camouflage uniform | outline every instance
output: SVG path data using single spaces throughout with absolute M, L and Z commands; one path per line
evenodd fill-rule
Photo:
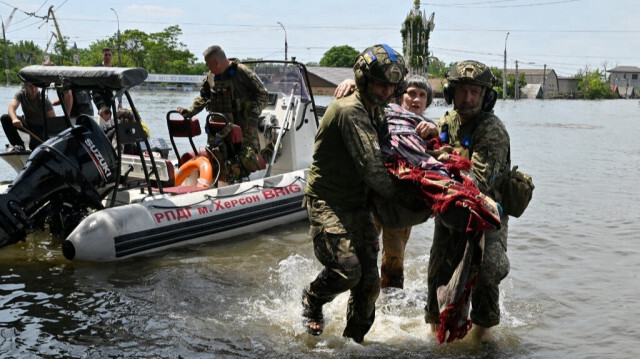
M 268 92 L 256 74 L 246 66 L 242 64 L 236 59 L 229 59 L 233 62 L 222 74 L 216 75 L 208 73 L 200 88 L 200 96 L 196 97 L 190 108 L 182 114 L 186 116 L 194 116 L 206 107 L 208 112 L 219 112 L 225 114 L 230 121 L 241 127 L 243 143 L 257 150 L 261 149 L 258 138 L 258 119 L 268 100 Z
M 439 123 L 439 131 L 449 133 L 449 144 L 472 161 L 472 171 L 481 192 L 500 202 L 500 191 L 496 188 L 500 176 L 510 169 L 509 157 L 510 139 L 505 127 L 501 120 L 491 112 L 483 112 L 462 126 L 455 110 L 446 113 Z M 499 297 L 499 283 L 509 273 L 510 265 L 506 254 L 507 246 L 508 216 L 504 213 L 501 217 L 501 229 L 485 231 L 485 245 L 481 270 L 471 298 L 472 307 L 471 316 L 473 323 L 485 327 L 498 325 L 500 320 Z M 447 284 L 464 251 L 466 239 L 465 233 L 454 231 L 445 226 L 442 221 L 436 218 L 434 235 L 428 269 L 428 297 L 425 318 L 428 323 L 438 323 L 439 311 L 437 297 L 437 287 Z M 469 146 L 462 145 L 470 138 Z
M 375 316 L 375 302 L 380 292 L 380 282 L 377 265 L 379 246 L 377 231 L 373 223 L 373 216 L 367 206 L 366 191 L 367 186 L 386 198 L 403 198 L 403 190 L 383 166 L 377 134 L 384 122 L 382 110 L 379 106 L 371 113 L 368 101 L 357 90 L 354 95 L 334 101 L 328 108 L 320 124 L 315 140 L 313 162 L 309 171 L 305 200 L 310 223 L 310 234 L 313 239 L 315 255 L 325 267 L 303 293 L 304 316 L 312 317 L 321 315 L 322 306 L 344 291 L 351 290 L 347 314 L 347 324 L 342 336 L 351 337 L 357 342 L 361 342 L 373 323 Z

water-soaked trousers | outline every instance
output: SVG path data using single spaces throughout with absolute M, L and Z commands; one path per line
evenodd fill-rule
M 403 288 L 404 280 L 404 258 L 406 246 L 410 236 L 412 227 L 411 226 L 398 228 L 393 228 L 382 225 L 378 218 L 374 217 L 376 227 L 379 233 L 382 232 L 382 256 L 380 272 L 381 280 L 381 288 L 386 288 L 390 287 L 397 288 Z
M 359 209 L 345 209 L 328 203 L 322 200 L 307 196 L 305 200 L 310 221 L 310 234 L 313 240 L 315 255 L 324 267 L 313 282 L 303 291 L 303 315 L 312 318 L 322 318 L 322 305 L 331 301 L 339 294 L 349 290 L 350 294 L 347 311 L 347 323 L 342 336 L 353 338 L 357 342 L 361 342 L 375 320 L 375 302 L 380 292 L 380 281 L 377 264 L 379 245 L 377 232 L 374 226 L 371 212 L 365 208 Z
M 471 294 L 471 311 L 470 315 L 473 323 L 485 327 L 491 327 L 500 323 L 499 291 L 499 283 L 509 274 L 510 264 L 506 252 L 507 244 L 508 216 L 504 215 L 501 219 L 501 228 L 497 230 L 486 231 L 482 265 L 478 276 L 478 280 Z M 466 234 L 446 227 L 440 219 L 436 218 L 433 241 L 430 253 L 428 268 L 428 290 L 427 303 L 425 307 L 425 319 L 427 323 L 438 323 L 439 309 L 437 295 L 437 288 L 448 283 L 456 267 L 463 255 L 466 242 Z

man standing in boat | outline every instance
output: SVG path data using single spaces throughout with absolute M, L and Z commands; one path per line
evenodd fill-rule
M 19 151 L 24 150 L 24 142 L 17 131 L 30 132 L 31 138 L 28 146 L 32 150 L 39 145 L 44 138 L 44 114 L 47 117 L 55 117 L 55 112 L 49 99 L 45 98 L 43 112 L 43 103 L 40 97 L 40 92 L 37 86 L 27 82 L 23 84 L 22 88 L 15 94 L 8 107 L 8 114 L 2 115 L 1 120 L 2 126 L 7 138 L 14 150 Z M 19 107 L 22 107 L 23 116 L 18 116 L 16 112 Z M 33 135 L 38 137 L 37 139 Z
M 107 107 L 112 108 L 115 101 L 113 91 L 109 90 L 105 90 L 101 91 L 95 89 L 92 93 L 93 102 L 98 110 L 106 106 Z M 113 56 L 112 49 L 108 47 L 104 47 L 102 51 L 103 62 L 94 66 L 101 67 L 112 67 L 112 60 Z M 122 99 L 118 97 L 118 109 L 122 109 Z
M 380 282 L 377 263 L 379 248 L 378 234 L 366 199 L 368 188 L 387 198 L 397 200 L 410 207 L 412 197 L 383 166 L 378 137 L 378 133 L 384 125 L 384 107 L 394 93 L 401 87 L 407 70 L 402 56 L 387 45 L 376 45 L 367 49 L 357 57 L 354 67 L 357 90 L 353 95 L 336 100 L 331 103 L 323 117 L 316 135 L 313 159 L 309 172 L 304 201 L 310 221 L 310 234 L 313 240 L 315 255 L 324 267 L 313 282 L 304 289 L 302 298 L 303 310 L 303 323 L 307 332 L 313 335 L 320 335 L 324 328 L 322 307 L 342 292 L 351 291 L 347 311 L 347 324 L 342 335 L 360 343 L 373 324 L 375 317 L 375 302 L 380 292 Z
M 200 96 L 196 97 L 189 109 L 178 107 L 177 111 L 185 117 L 190 117 L 194 116 L 206 107 L 208 112 L 217 112 L 225 114 L 229 121 L 241 127 L 243 143 L 256 152 L 260 150 L 258 135 L 258 126 L 259 118 L 268 101 L 268 92 L 256 74 L 246 66 L 240 63 L 238 59 L 228 59 L 222 48 L 218 46 L 211 46 L 203 52 L 205 62 L 209 71 L 200 88 Z

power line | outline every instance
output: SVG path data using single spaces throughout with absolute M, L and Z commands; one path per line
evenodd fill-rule
M 462 8 L 466 7 L 473 8 L 507 8 L 524 7 L 543 6 L 560 4 L 574 2 L 583 1 L 581 0 L 560 0 L 548 2 L 541 3 L 525 4 L 503 5 L 487 6 L 474 6 L 477 5 L 483 5 L 493 3 L 503 2 L 507 2 L 508 0 L 502 1 L 496 1 L 480 3 L 476 2 L 470 3 L 446 4 L 422 3 L 420 5 L 427 5 L 437 7 L 443 7 Z

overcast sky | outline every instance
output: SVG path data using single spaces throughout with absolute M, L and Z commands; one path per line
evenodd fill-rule
M 6 29 L 6 38 L 13 42 L 24 40 L 33 41 L 44 49 L 55 29 L 51 20 L 47 22 L 41 19 L 52 5 L 62 34 L 83 49 L 98 39 L 104 39 L 116 34 L 119 22 L 120 30 L 137 29 L 148 33 L 157 32 L 171 25 L 179 25 L 184 33 L 179 40 L 199 58 L 207 46 L 217 44 L 223 47 L 229 57 L 277 59 L 284 59 L 285 30 L 289 57 L 295 56 L 301 62 L 318 61 L 329 48 L 338 45 L 349 45 L 360 51 L 375 43 L 387 43 L 398 51 L 402 49 L 400 26 L 413 6 L 413 0 L 365 1 L 341 0 L 202 0 L 114 0 L 97 2 L 81 0 L 0 0 L 0 15 L 6 23 L 14 7 L 18 9 Z M 520 68 L 552 68 L 561 76 L 570 76 L 586 68 L 610 69 L 616 66 L 640 66 L 640 0 L 430 0 L 421 2 L 421 8 L 428 16 L 435 11 L 435 28 L 429 43 L 432 54 L 447 63 L 472 58 L 502 68 L 506 38 L 508 68 L 513 68 L 517 59 Z

